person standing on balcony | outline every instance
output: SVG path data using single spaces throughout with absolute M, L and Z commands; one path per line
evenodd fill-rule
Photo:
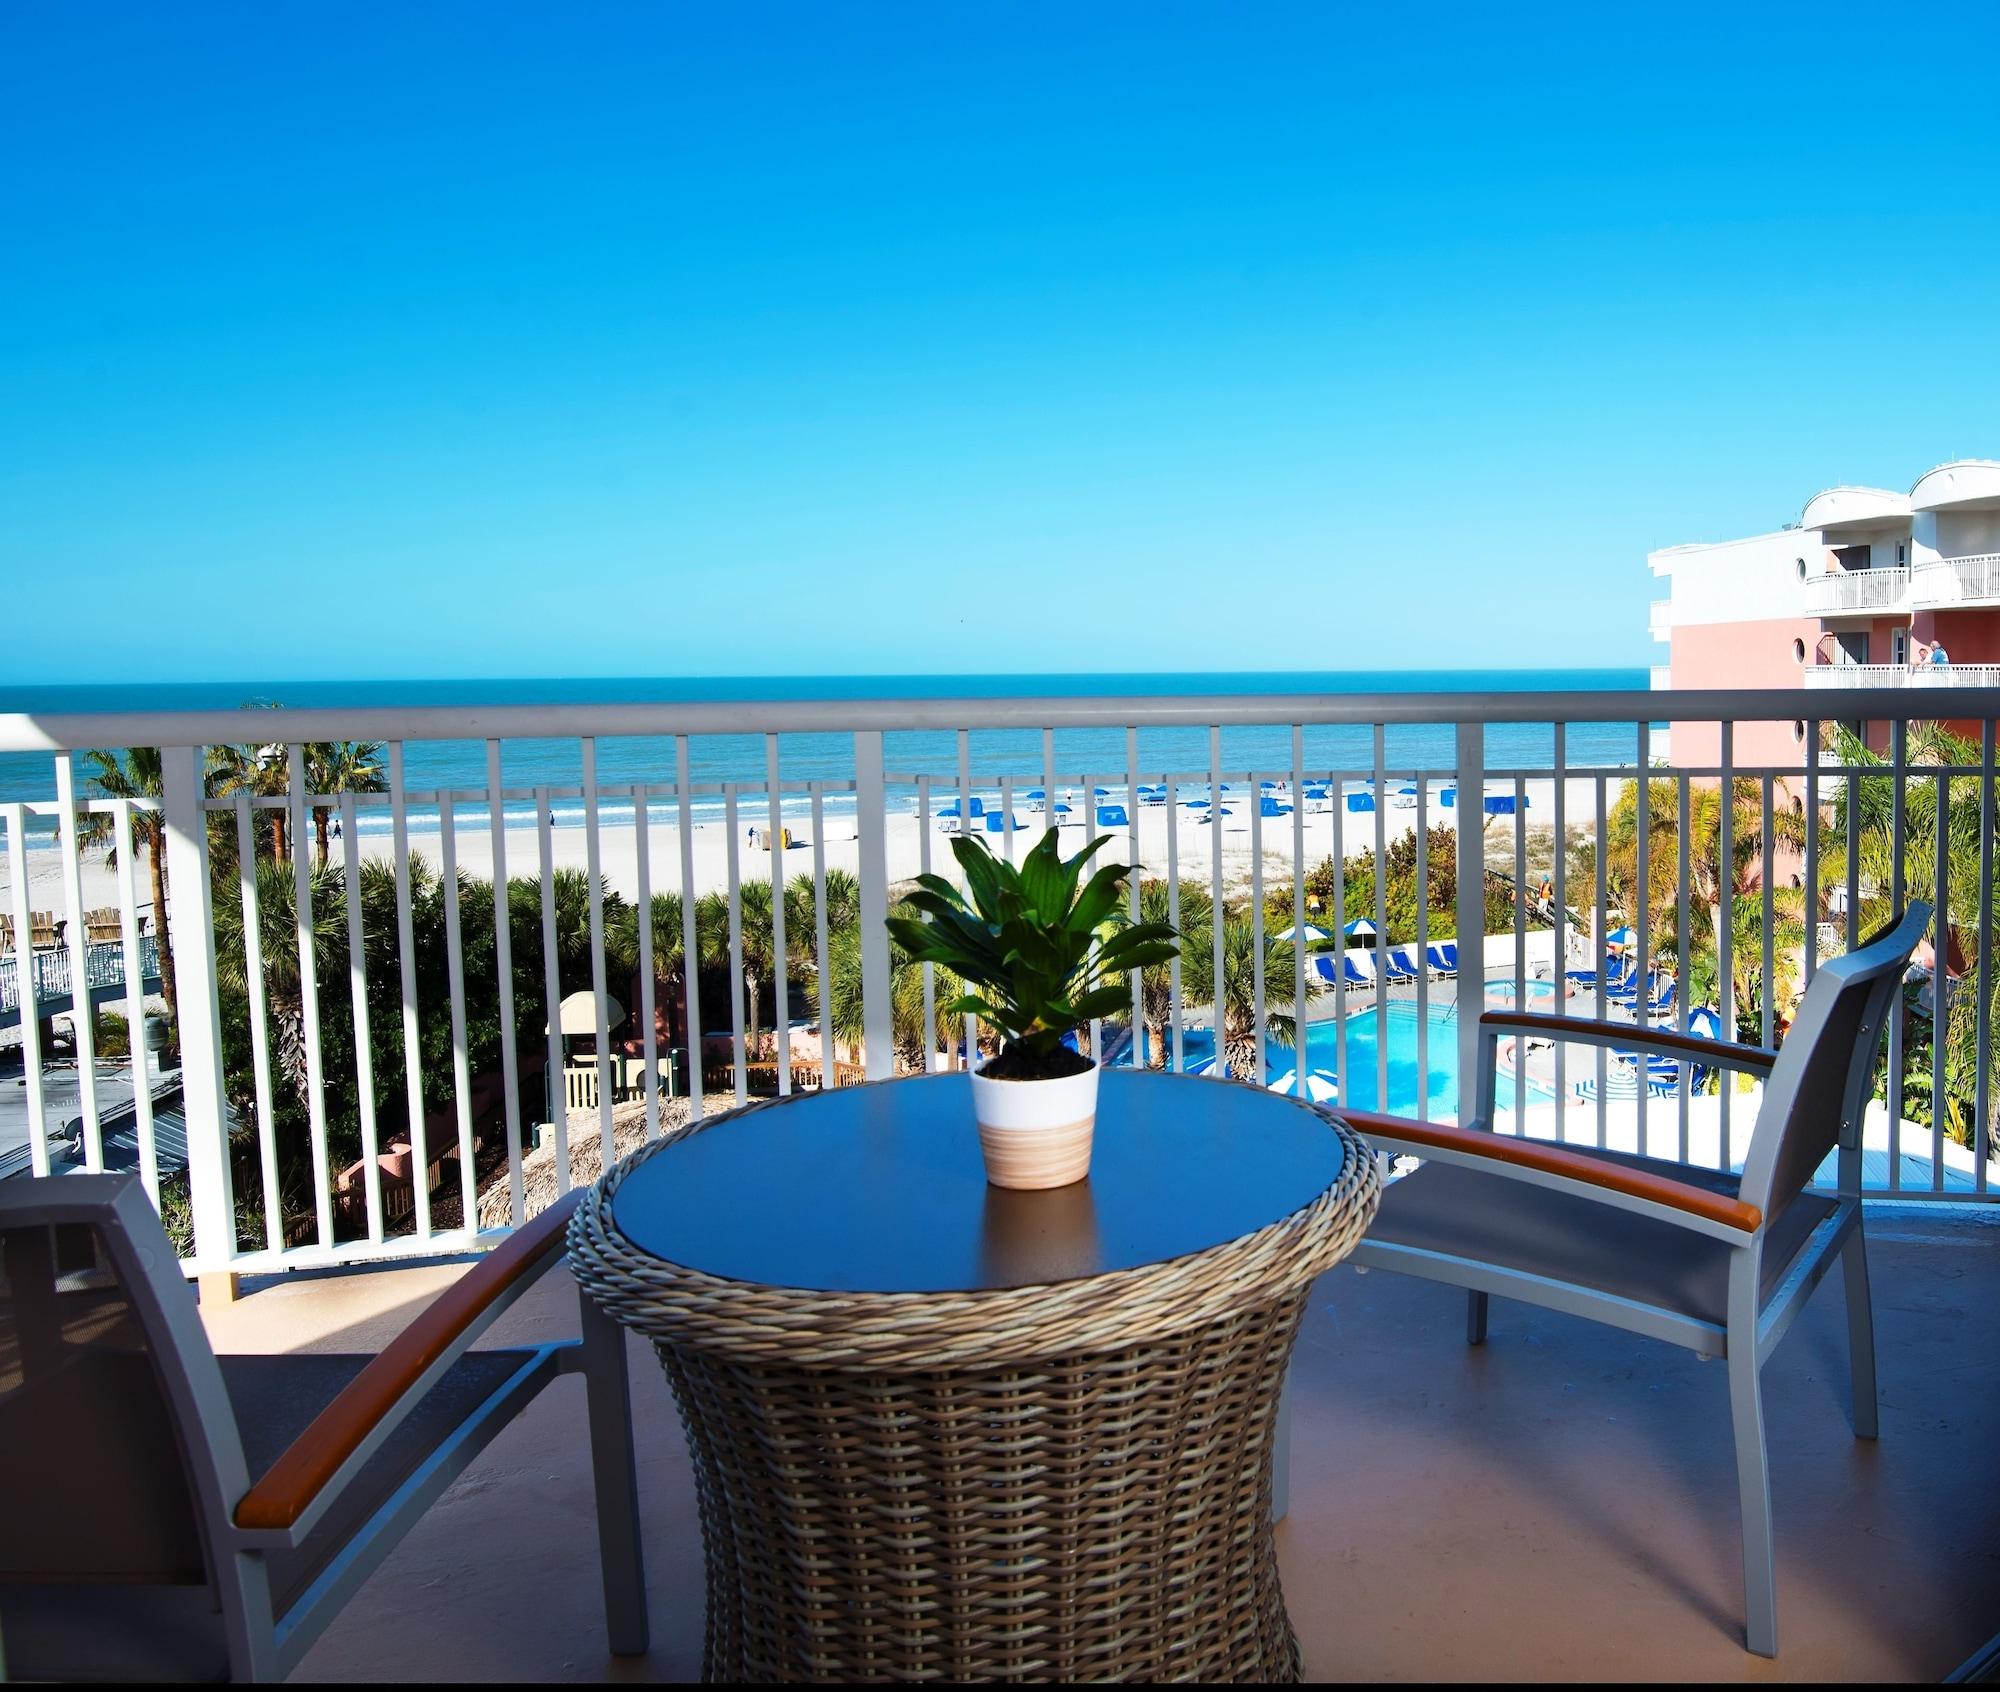
M 1929 662 L 1934 666 L 1943 666 L 1948 665 L 1950 661 L 1943 643 L 1941 641 L 1933 643 L 1929 656 Z

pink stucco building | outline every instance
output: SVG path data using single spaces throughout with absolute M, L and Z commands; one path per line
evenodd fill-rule
M 1652 632 L 1669 647 L 1667 661 L 1653 669 L 1658 688 L 1849 686 L 1938 689 L 2000 685 L 2000 460 L 1957 460 L 1924 473 L 1907 493 L 1842 485 L 1809 498 L 1796 525 L 1739 540 L 1670 547 L 1649 555 L 1652 571 L 1669 583 L 1669 593 L 1652 604 Z M 1795 721 L 1738 725 L 1731 752 L 1734 765 L 1785 764 L 1800 760 L 1807 725 Z M 1674 723 L 1672 744 L 1677 763 L 1706 764 L 1719 759 L 1718 731 L 1713 725 Z M 1940 693 L 1937 718 L 1952 723 L 1948 695 Z

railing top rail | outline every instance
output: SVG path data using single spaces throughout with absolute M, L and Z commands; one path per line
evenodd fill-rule
M 675 702 L 644 704 L 310 708 L 245 712 L 228 710 L 0 715 L 0 751 L 54 752 L 130 746 L 173 747 L 361 739 L 420 741 L 909 730 L 1174 727 L 1292 724 L 1419 724 L 1692 720 L 1773 721 L 1802 717 L 1921 717 L 1935 708 L 1921 703 L 1889 704 L 1879 689 L 1792 689 L 1572 691 L 1081 696 Z M 1956 689 L 1954 716 L 2000 718 L 2000 687 Z

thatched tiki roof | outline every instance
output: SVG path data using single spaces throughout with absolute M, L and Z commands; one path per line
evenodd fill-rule
M 566 1117 L 571 1186 L 580 1186 L 595 1182 L 604 1170 L 598 1112 L 594 1110 L 572 1112 Z M 532 1218 L 558 1198 L 556 1151 L 553 1134 L 547 1144 L 528 1153 L 522 1162 L 527 1217 Z M 613 1107 L 614 1162 L 641 1147 L 645 1136 L 645 1108 L 642 1100 L 630 1100 Z M 504 1165 L 491 1176 L 478 1198 L 479 1224 L 482 1229 L 508 1227 L 512 1222 L 508 1175 Z M 688 1102 L 684 1099 L 660 1100 L 659 1118 L 662 1131 L 682 1125 L 688 1118 Z

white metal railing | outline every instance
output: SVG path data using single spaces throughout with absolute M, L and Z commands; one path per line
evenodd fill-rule
M 1901 609 L 1911 589 L 1911 570 L 1905 566 L 1845 571 L 1823 571 L 1806 577 L 1805 603 L 1808 613 L 1822 615 Z
M 1649 601 L 1649 630 L 1655 640 L 1667 638 L 1672 626 L 1672 599 L 1668 597 Z
M 2000 686 L 2000 665 L 1980 664 L 1935 664 L 1922 662 L 1908 665 L 1831 663 L 1810 667 L 1803 673 L 1806 684 L 1810 689 L 1841 688 L 1899 689 L 1904 688 L 1965 688 L 1982 689 Z
M 1909 601 L 1912 608 L 1921 609 L 1960 607 L 2000 606 L 2000 553 L 1987 553 L 1942 560 L 1917 566 L 1911 574 Z
M 1933 897 L 1953 922 L 1944 1040 L 1915 1011 L 1894 1021 L 1871 1184 L 1912 1196 L 1991 1197 L 1996 686 L 1963 690 L 1950 715 L 1982 726 L 1945 766 L 1911 758 L 1924 699 L 1816 680 L 1811 688 L 1764 692 L 1259 695 L 282 711 L 255 720 L 283 743 L 227 790 L 213 780 L 209 751 L 250 739 L 240 712 L 0 718 L 0 750 L 47 754 L 47 791 L 0 799 L 7 904 L 17 937 L 31 935 L 31 888 L 60 887 L 73 937 L 91 903 L 120 909 L 125 1011 L 137 1032 L 151 991 L 138 935 L 144 839 L 161 830 L 187 1162 L 166 1161 L 141 1120 L 132 1164 L 165 1208 L 191 1216 L 190 1270 L 257 1270 L 448 1252 L 486 1243 L 480 1209 L 520 1221 L 536 1184 L 569 1185 L 571 1138 L 613 1140 L 621 1107 L 657 1136 L 669 1109 L 697 1114 L 775 1090 L 954 1064 L 979 1044 L 977 1025 L 940 1026 L 938 982 L 894 957 L 883 921 L 898 887 L 921 869 L 952 871 L 947 824 L 1018 858 L 1053 815 L 1077 844 L 1091 824 L 1179 911 L 1196 910 L 1184 958 L 1159 982 L 1134 982 L 1132 1012 L 1090 1029 L 1091 1049 L 1185 1066 L 1238 1045 L 1260 1083 L 1275 1060 L 1302 1092 L 1316 1073 L 1351 1103 L 1448 1116 L 1490 994 L 1621 1015 L 1607 970 L 1566 985 L 1562 964 L 1588 969 L 1621 926 L 1649 1016 L 1688 1029 L 1692 1013 L 1771 1044 L 1820 954 L 1798 937 L 1828 924 L 1850 944 L 1885 899 Z M 1500 1127 L 1719 1166 L 1741 1157 L 1756 1105 L 1683 1068 L 1671 1079 L 1560 1046 L 1524 1056 Z M 112 1067 L 96 1059 L 91 1017 L 78 1015 L 67 1067 L 21 1018 L 23 1130 L 35 1173 L 61 1171 L 71 1109 L 80 1167 L 105 1168 Z M 98 798 L 81 776 L 87 748 L 159 747 L 157 797 Z M 321 743 L 381 743 L 379 791 L 313 792 Z M 1808 756 L 1823 723 L 1871 721 L 1884 765 Z M 1714 761 L 1664 760 L 1655 716 L 1710 726 Z M 1306 1010 L 1304 1051 L 1266 1050 L 1273 1008 Z M 1739 920 L 1713 925 L 1702 889 L 1726 872 Z M 590 1052 L 567 1051 L 562 1003 L 582 996 Z M 638 1012 L 630 1051 L 613 1051 L 613 1000 Z M 1312 955 L 1278 940 L 1311 924 L 1329 935 Z M 1431 870 L 1442 852 L 1456 892 L 1435 903 Z M 115 872 L 75 823 L 106 826 Z M 662 1097 L 670 1068 L 684 1077 L 686 1103 Z M 1348 933 L 1359 919 L 1402 951 Z
M 1649 674 L 1650 684 L 1653 690 L 1658 691 L 1670 690 L 1672 686 L 1671 664 L 1650 666 Z

